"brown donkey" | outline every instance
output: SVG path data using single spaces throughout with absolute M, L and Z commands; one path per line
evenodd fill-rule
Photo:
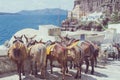
M 79 43 L 75 44 L 80 47 L 80 49 L 84 52 L 82 56 L 81 56 L 85 62 L 86 64 L 86 68 L 85 73 L 89 72 L 88 71 L 89 65 L 89 60 L 91 63 L 91 68 L 92 66 L 91 74 L 94 74 L 94 67 L 98 54 L 99 50 L 92 42 L 88 41 L 81 41 L 73 39 L 68 38 L 70 37 L 64 36 L 66 37 L 59 36 L 62 42 L 63 42 L 67 45 L 69 45 L 76 42 L 76 41 Z
M 66 46 L 67 50 L 67 61 L 71 62 L 70 63 L 70 68 L 72 68 L 72 65 L 74 63 L 74 69 L 76 67 L 77 68 L 77 72 L 75 76 L 76 80 L 77 78 L 81 78 L 81 73 L 83 61 L 84 57 L 83 56 L 84 53 L 82 49 L 80 49 L 82 48 L 78 46 L 78 44 L 79 40 L 71 39 L 66 36 L 67 37 L 63 37 L 59 35 L 60 39 L 61 39 L 61 43 L 65 46 Z M 73 63 L 72 63 L 72 62 L 73 62 Z
M 19 80 L 21 80 L 21 74 L 22 72 L 24 76 L 25 75 L 24 70 L 24 62 L 27 57 L 27 49 L 23 43 L 22 39 L 22 35 L 21 37 L 18 37 L 14 36 L 15 40 L 14 42 L 13 40 L 13 43 L 9 49 L 8 52 L 8 56 L 11 60 L 15 62 L 16 65 L 17 63 L 17 70 L 19 74 Z
M 87 73 L 88 72 L 89 64 L 90 66 L 89 61 L 91 64 L 91 69 L 92 67 L 91 74 L 95 74 L 94 73 L 95 62 L 97 65 L 97 59 L 99 51 L 99 47 L 92 42 L 88 41 L 79 41 L 78 45 L 84 53 L 83 53 L 82 57 L 86 64 L 86 68 L 85 73 Z
M 53 62 L 54 61 L 58 61 L 58 62 L 60 65 L 61 66 L 63 75 L 62 76 L 62 80 L 65 80 L 65 73 L 67 69 L 67 52 L 66 48 L 62 46 L 59 42 L 55 42 L 47 46 L 47 61 L 49 58 L 50 61 L 51 73 L 53 73 L 53 69 L 52 71 L 53 64 L 52 66 Z M 47 62 L 46 61 L 46 63 L 47 63 Z
M 80 47 L 74 44 L 69 45 L 71 46 L 67 46 L 68 51 L 67 54 L 67 61 L 73 62 L 74 63 L 74 67 L 78 68 L 77 69 L 77 72 L 75 78 L 78 79 L 76 78 L 81 78 L 81 73 L 83 61 L 83 53 L 84 53 Z M 72 67 L 72 66 L 71 65 L 71 67 Z

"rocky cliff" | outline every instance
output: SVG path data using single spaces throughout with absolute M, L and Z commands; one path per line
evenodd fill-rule
M 74 7 L 79 4 L 80 4 L 81 10 L 85 11 L 86 12 L 96 12 L 94 11 L 100 12 L 104 12 L 110 14 L 114 12 L 119 11 L 120 13 L 120 0 L 75 0 L 74 3 Z

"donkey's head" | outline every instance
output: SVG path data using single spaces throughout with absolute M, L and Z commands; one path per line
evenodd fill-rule
M 36 42 L 36 40 L 32 40 L 37 36 L 35 34 L 33 37 L 29 38 L 25 35 L 24 36 L 26 40 L 26 43 L 27 47 L 28 47 L 35 44 Z
M 23 40 L 22 39 L 23 35 L 20 36 L 22 37 L 18 37 L 14 36 L 15 41 L 14 39 L 13 44 L 17 42 L 19 42 L 23 43 Z

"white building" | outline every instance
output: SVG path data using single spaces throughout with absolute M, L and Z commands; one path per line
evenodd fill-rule
M 108 29 L 102 33 L 106 36 L 105 37 L 103 43 L 114 43 L 114 39 L 115 39 L 117 32 L 116 34 L 116 29 L 112 28 L 111 28 L 109 29 Z

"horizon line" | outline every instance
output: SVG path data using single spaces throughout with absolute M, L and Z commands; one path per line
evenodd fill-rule
M 5 11 L 0 11 L 0 13 L 18 13 L 22 11 L 33 11 L 38 10 L 51 9 L 59 9 L 69 11 L 71 10 L 59 8 L 44 8 L 42 9 L 37 9 L 25 10 L 21 10 L 14 12 L 10 11 L 12 12 L 8 11 L 9 12 Z

